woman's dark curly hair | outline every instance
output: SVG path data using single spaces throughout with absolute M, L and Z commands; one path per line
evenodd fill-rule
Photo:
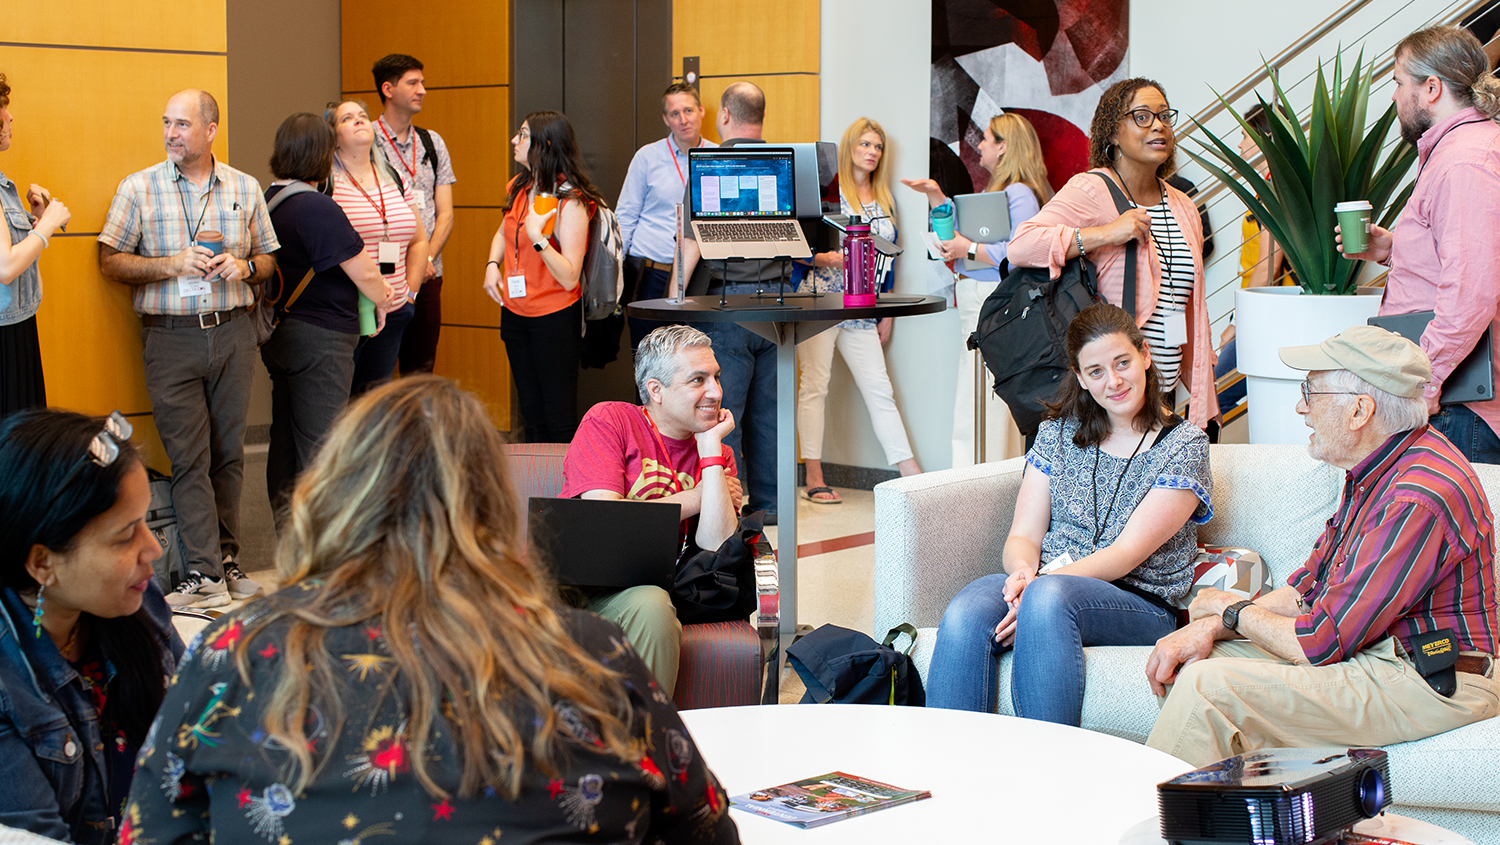
M 1158 82 L 1146 78 L 1136 77 L 1117 82 L 1104 92 L 1100 99 L 1091 123 L 1089 162 L 1090 168 L 1108 168 L 1114 160 L 1110 155 L 1111 139 L 1130 110 L 1130 105 L 1136 92 L 1143 88 L 1154 88 L 1166 98 L 1165 90 Z M 1175 137 L 1174 133 L 1173 154 L 1158 168 L 1157 177 L 1164 180 L 1175 171 Z
M 11 88 L 7 81 L 5 74 L 0 71 L 0 109 L 6 108 L 9 103 Z

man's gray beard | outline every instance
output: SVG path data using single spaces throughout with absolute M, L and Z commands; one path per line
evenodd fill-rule
M 1433 124 L 1431 115 L 1419 112 L 1410 124 L 1398 116 L 1398 121 L 1402 139 L 1412 146 L 1416 146 L 1421 137 Z

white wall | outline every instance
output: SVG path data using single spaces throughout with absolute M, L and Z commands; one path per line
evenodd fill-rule
M 895 177 L 927 175 L 931 5 L 925 0 L 822 0 L 821 139 L 838 141 L 847 125 L 860 115 L 875 119 L 887 129 Z M 1157 79 L 1185 118 L 1213 102 L 1215 90 L 1225 92 L 1343 5 L 1331 0 L 1262 0 L 1249 6 L 1186 0 L 1145 0 L 1132 3 L 1130 19 L 1130 74 Z M 898 403 L 919 462 L 928 470 L 949 467 L 958 357 L 962 346 L 956 313 L 950 309 L 938 315 L 899 318 L 886 356 Z M 1376 53 L 1381 59 L 1404 34 L 1422 27 L 1448 3 L 1375 0 L 1343 27 L 1288 66 L 1281 77 L 1295 103 L 1308 84 L 1293 85 L 1313 69 L 1318 58 L 1330 59 L 1341 42 L 1351 62 L 1360 45 L 1366 45 L 1366 62 Z M 823 456 L 829 462 L 870 467 L 887 466 L 863 403 L 841 359 L 835 356 Z M 1212 225 L 1219 230 L 1216 262 L 1208 271 L 1210 315 L 1221 325 L 1232 305 L 1232 289 L 1237 286 L 1240 204 L 1226 191 L 1210 210 Z M 918 235 L 925 227 L 925 199 L 897 183 L 895 189 L 902 246 L 908 251 L 897 264 L 897 291 L 929 293 L 929 270 Z M 1389 96 L 1389 80 L 1377 80 L 1369 113 L 1371 121 L 1380 115 Z M 1184 175 L 1206 187 L 1211 179 L 1185 155 L 1178 154 Z M 1232 143 L 1239 139 L 1231 120 L 1223 114 L 1208 125 Z

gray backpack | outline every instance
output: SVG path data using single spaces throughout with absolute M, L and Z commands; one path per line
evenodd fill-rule
M 182 541 L 171 495 L 171 477 L 148 468 L 150 502 L 146 518 L 146 525 L 162 548 L 163 553 L 154 563 L 154 579 L 163 593 L 170 593 L 185 573 L 185 548 Z
M 616 216 L 602 201 L 598 205 L 590 222 L 588 249 L 584 260 L 582 301 L 584 319 L 588 321 L 605 319 L 620 311 L 620 300 L 623 290 L 623 238 Z

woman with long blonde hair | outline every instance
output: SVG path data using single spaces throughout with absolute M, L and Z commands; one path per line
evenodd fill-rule
M 502 442 L 477 399 L 442 378 L 423 375 L 399 380 L 364 395 L 340 420 L 295 491 L 277 557 L 282 590 L 220 619 L 190 648 L 145 745 L 120 836 L 122 841 L 175 841 L 208 835 L 218 842 L 335 841 L 380 836 L 382 842 L 557 840 L 588 837 L 607 841 L 736 842 L 725 795 L 697 753 L 676 712 L 616 625 L 560 605 L 546 572 L 525 557 L 521 509 L 511 484 Z
M 825 405 L 835 347 L 843 356 L 871 414 L 873 427 L 889 463 L 897 467 L 903 476 L 921 472 L 897 409 L 882 347 L 889 339 L 893 319 L 850 319 L 797 345 L 801 371 L 798 410 L 799 439 L 808 481 L 802 497 L 819 504 L 839 504 L 842 497 L 824 482 L 821 465 Z M 841 213 L 870 220 L 871 232 L 894 243 L 897 236 L 886 151 L 887 135 L 879 123 L 861 116 L 847 128 L 838 151 Z M 805 292 L 841 292 L 844 288 L 842 251 L 818 253 L 813 257 L 813 269 L 804 276 L 798 288 Z M 884 278 L 877 280 L 881 291 L 889 291 L 893 284 L 893 269 L 887 269 Z
M 992 173 L 984 192 L 1006 191 L 1012 230 L 1036 214 L 1053 195 L 1038 136 L 1028 120 L 1017 114 L 1004 113 L 990 118 L 978 147 L 981 166 Z M 938 242 L 942 257 L 957 269 L 968 265 L 952 263 L 965 258 L 986 266 L 961 271 L 954 287 L 962 339 L 968 337 L 977 327 L 980 307 L 1001 280 L 1001 265 L 1007 260 L 1008 238 L 991 243 L 976 244 L 957 232 L 952 240 Z M 953 437 L 953 466 L 965 466 L 975 463 L 974 445 L 975 369 L 978 365 L 975 353 L 964 348 L 960 353 L 959 377 L 956 392 Z M 1018 430 L 1010 422 L 1010 410 L 992 391 L 986 390 L 985 461 L 1001 460 L 1021 454 L 1025 444 Z M 926 195 L 931 208 L 949 201 L 933 179 L 903 179 L 902 183 Z

